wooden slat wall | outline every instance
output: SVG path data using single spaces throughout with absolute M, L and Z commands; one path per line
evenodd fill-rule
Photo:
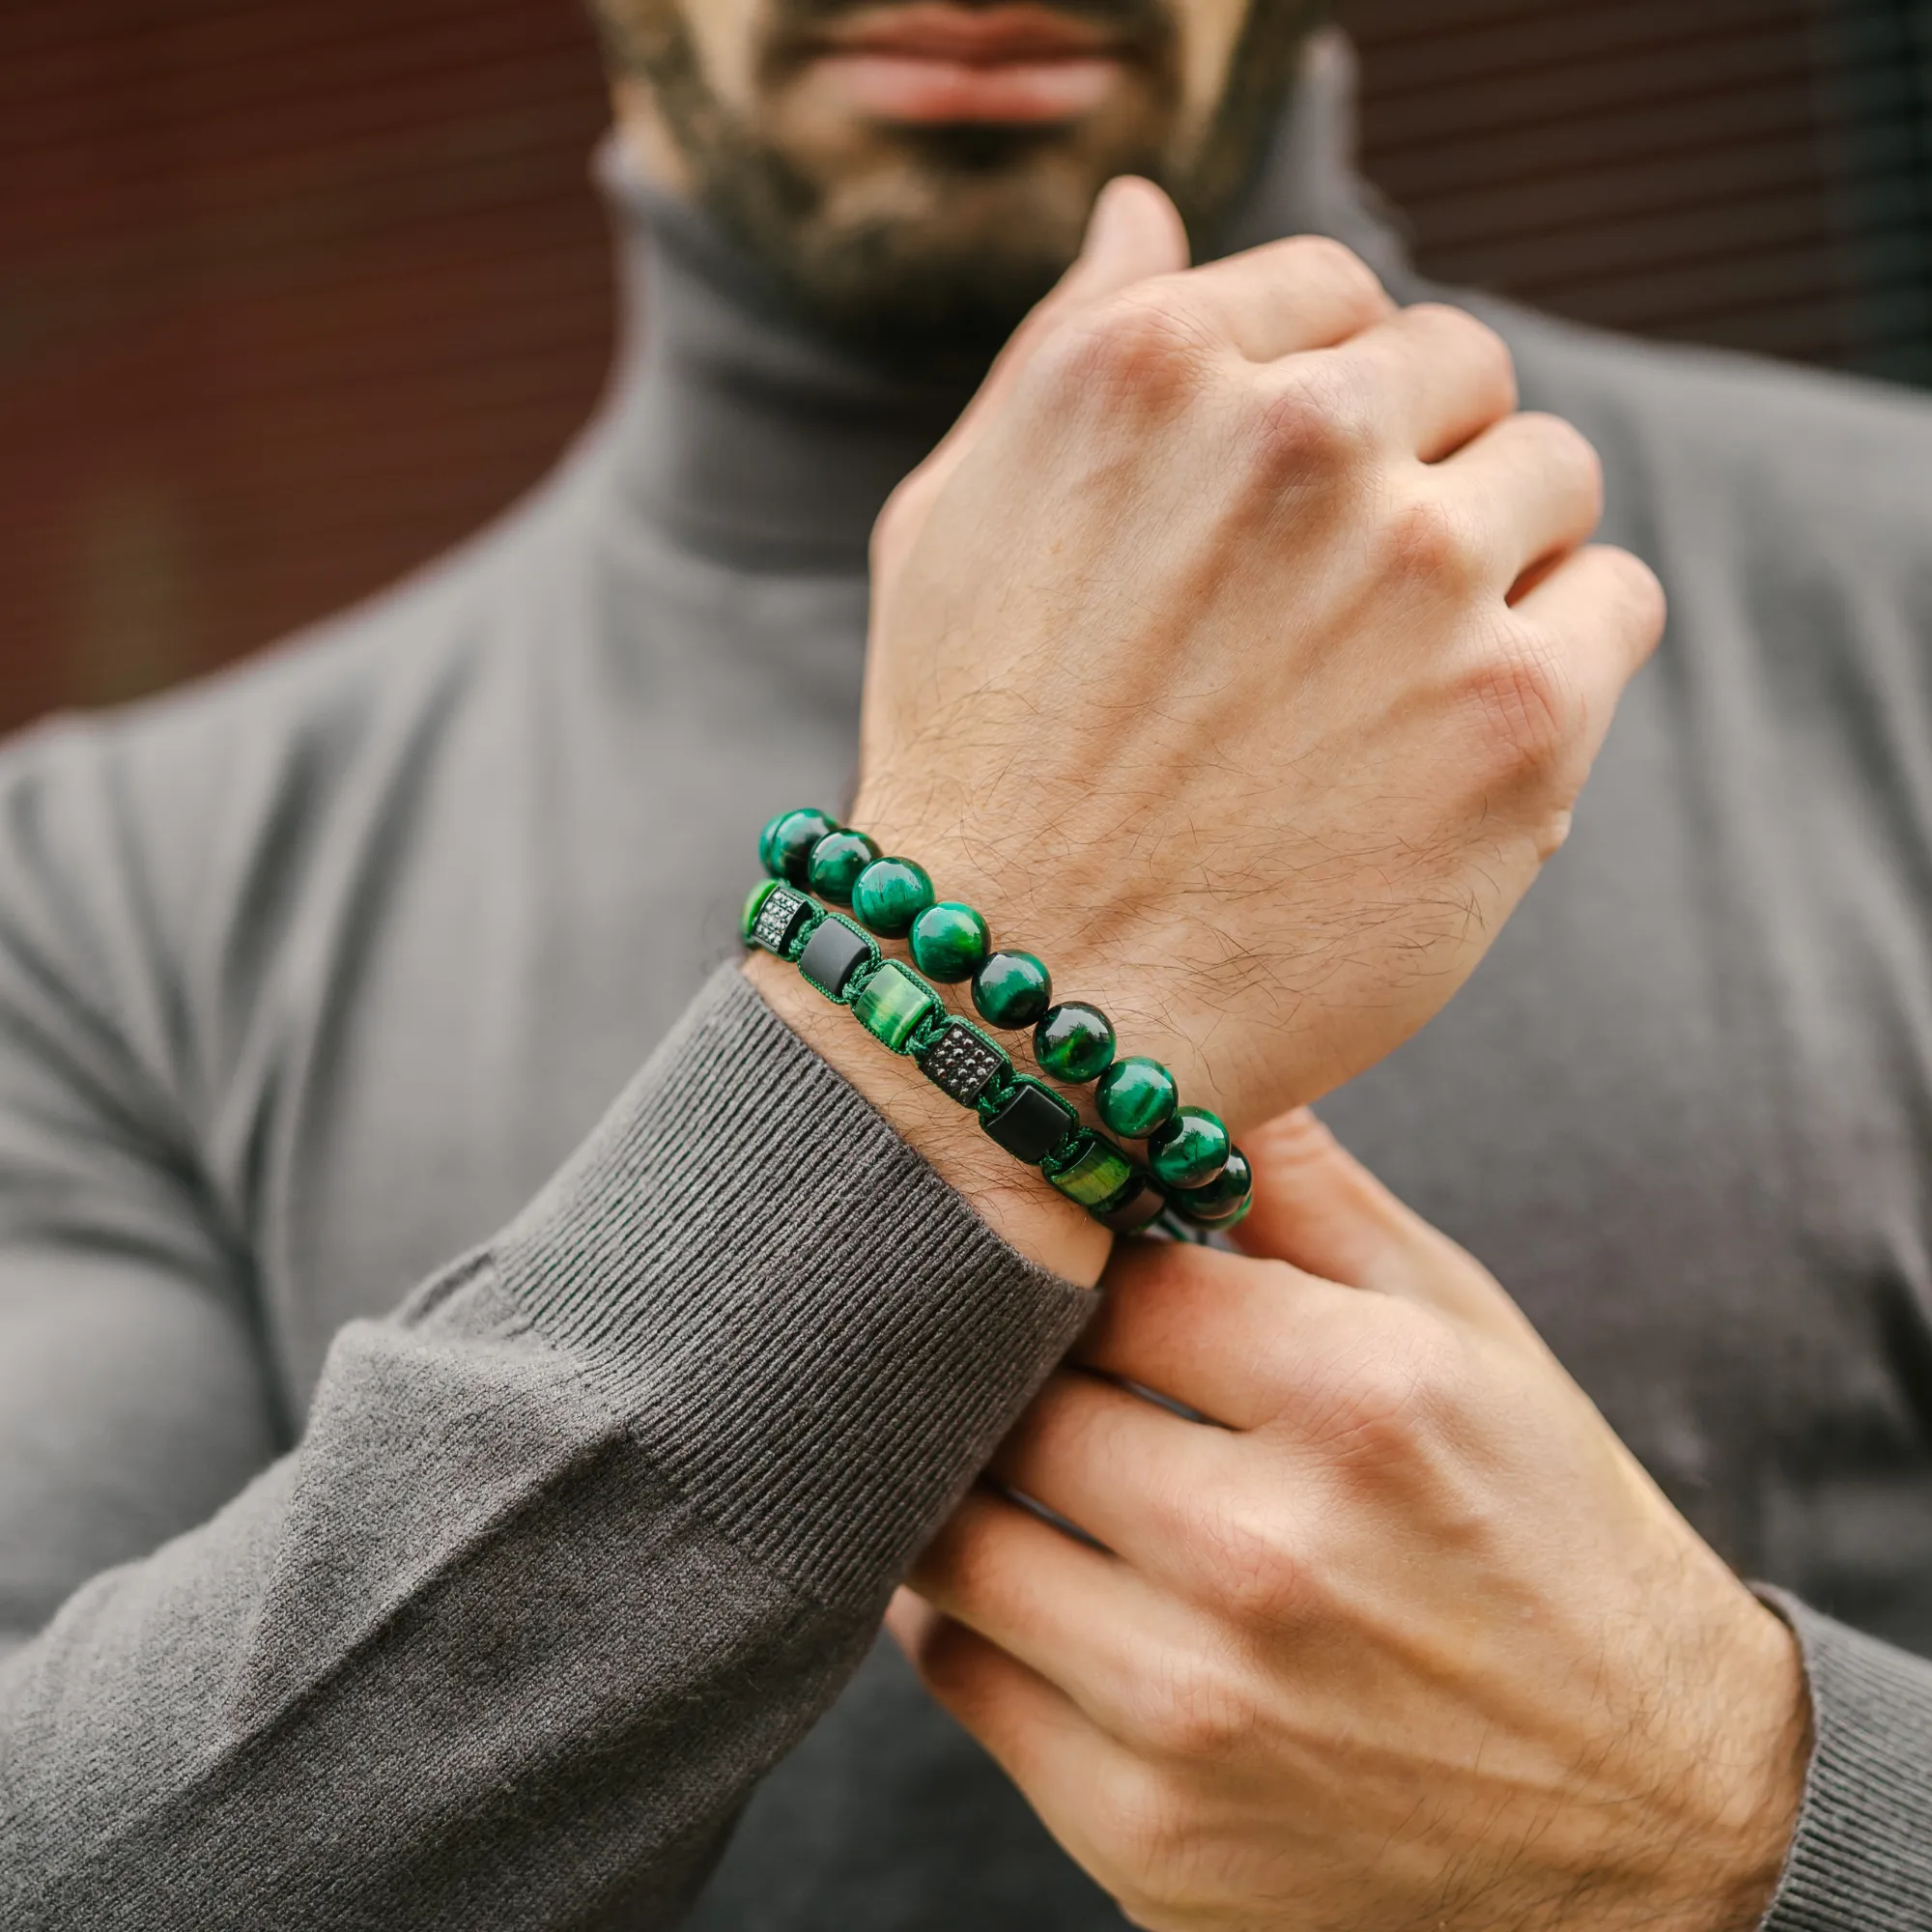
M 111 699 L 220 662 L 371 590 L 464 535 L 539 476 L 591 407 L 609 356 L 610 283 L 603 223 L 583 173 L 606 114 L 600 75 L 576 0 L 0 0 L 0 728 L 57 704 Z M 1932 380 L 1927 323 L 1932 0 L 1340 0 L 1363 52 L 1368 170 L 1408 213 L 1423 266 L 1449 280 L 1482 281 L 1597 322 Z

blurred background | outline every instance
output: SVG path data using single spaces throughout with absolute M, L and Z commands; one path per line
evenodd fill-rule
M 379 587 L 475 527 L 542 474 L 594 406 L 611 353 L 611 293 L 604 222 L 585 171 L 607 115 L 591 37 L 571 0 L 5 0 L 0 6 L 0 730 L 58 706 L 116 701 L 219 664 Z M 1339 0 L 1363 60 L 1364 168 L 1404 213 L 1422 268 L 1442 279 L 1483 284 L 1590 322 L 1932 384 L 1932 0 Z

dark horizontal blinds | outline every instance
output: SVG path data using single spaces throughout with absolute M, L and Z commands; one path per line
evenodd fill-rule
M 1406 213 L 1422 265 L 1441 278 L 1489 286 L 1605 326 L 1802 357 L 1916 381 L 1932 380 L 1932 0 L 1344 0 L 1338 15 L 1355 37 L 1364 67 L 1364 156 L 1370 175 Z

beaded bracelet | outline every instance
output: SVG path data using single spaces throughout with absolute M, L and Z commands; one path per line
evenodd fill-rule
M 904 938 L 917 967 L 945 984 L 970 980 L 971 997 L 980 1016 L 998 1028 L 1033 1028 L 1035 1056 L 1043 1070 L 1071 1085 L 1096 1080 L 1095 1106 L 1105 1126 L 1124 1138 L 1146 1140 L 1152 1181 L 1165 1204 L 1199 1229 L 1228 1230 L 1243 1219 L 1252 1202 L 1252 1169 L 1217 1116 L 1206 1108 L 1181 1106 L 1173 1073 L 1155 1060 L 1117 1056 L 1116 1031 L 1103 1011 L 1082 1001 L 1054 1003 L 1049 969 L 1031 952 L 993 949 L 986 923 L 977 909 L 957 901 L 940 901 L 925 869 L 909 859 L 883 856 L 872 839 L 814 810 L 781 812 L 767 824 L 760 838 L 760 860 L 770 876 L 850 907 L 858 923 L 829 914 L 859 937 Z M 1041 1082 L 1030 1084 L 1076 1122 L 1076 1112 Z M 930 994 L 936 1011 L 945 1014 L 937 995 L 912 973 L 904 974 Z M 970 1029 L 993 1053 L 1001 1052 L 977 1027 Z
M 1015 1157 L 1038 1169 L 1052 1185 L 1116 1233 L 1139 1232 L 1159 1218 L 1169 1206 L 1164 1193 L 1116 1144 L 1082 1124 L 1074 1108 L 1043 1082 L 1016 1071 L 1009 1056 L 977 1026 L 948 1011 L 937 992 L 910 967 L 885 959 L 873 937 L 841 914 L 829 911 L 787 883 L 768 878 L 755 887 L 745 905 L 741 927 L 744 940 L 796 965 L 802 977 L 827 999 L 850 1009 L 866 1030 L 893 1052 L 908 1058 L 948 1096 L 978 1114 L 984 1131 Z

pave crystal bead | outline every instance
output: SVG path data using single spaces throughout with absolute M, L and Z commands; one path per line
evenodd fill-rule
M 1082 1002 L 1068 1002 L 1051 1008 L 1038 1022 L 1034 1033 L 1034 1053 L 1042 1069 L 1056 1078 L 1074 1084 L 1093 1080 L 1107 1068 L 1116 1053 L 1116 1034 L 1110 1019 L 1096 1008 Z
M 988 1135 L 1018 1159 L 1037 1166 L 1079 1120 L 1074 1108 L 1049 1088 L 1028 1076 L 1021 1076 L 1011 1096 L 981 1122 Z
M 767 872 L 802 887 L 808 883 L 810 857 L 818 840 L 838 829 L 835 819 L 815 809 L 799 809 L 781 814 L 768 824 L 760 838 L 760 857 Z
M 929 1080 L 961 1105 L 972 1106 L 1001 1070 L 1011 1067 L 1008 1056 L 968 1023 L 954 1019 L 947 1025 L 915 1062 Z
M 880 856 L 877 844 L 866 834 L 850 829 L 839 829 L 824 836 L 811 850 L 807 877 L 811 891 L 822 898 L 842 906 L 851 903 L 853 886 L 860 872 Z
M 1166 1200 L 1158 1188 L 1144 1177 L 1136 1177 L 1130 1188 L 1126 1190 L 1109 1207 L 1093 1210 L 1096 1219 L 1117 1234 L 1129 1235 L 1141 1232 L 1154 1222 L 1166 1208 Z
M 788 957 L 790 946 L 819 911 L 811 900 L 789 887 L 772 881 L 770 890 L 765 893 L 753 923 L 751 937 L 753 943 L 781 957 Z
M 926 1017 L 941 1006 L 936 993 L 907 968 L 895 961 L 888 961 L 871 977 L 852 1001 L 852 1012 L 868 1031 L 894 1053 L 903 1053 Z
M 1156 1177 L 1168 1187 L 1178 1189 L 1198 1188 L 1215 1179 L 1223 1170 L 1233 1147 L 1225 1124 L 1210 1110 L 1183 1105 L 1148 1142 L 1149 1160 Z
M 986 962 L 991 941 L 985 922 L 978 910 L 961 902 L 938 902 L 920 913 L 910 928 L 909 945 L 915 964 L 930 978 L 948 985 L 968 980 Z
M 748 945 L 753 943 L 757 917 L 767 899 L 777 888 L 777 881 L 768 877 L 755 884 L 747 896 L 741 913 L 740 925 L 741 939 Z
M 1090 1133 L 1085 1134 L 1080 1149 L 1070 1161 L 1051 1167 L 1046 1177 L 1055 1188 L 1086 1208 L 1099 1210 L 1122 1195 L 1135 1179 L 1135 1169 L 1123 1151 L 1103 1137 Z
M 863 967 L 877 968 L 881 957 L 876 943 L 838 914 L 824 915 L 812 931 L 797 962 L 802 977 L 832 1000 L 841 1001 L 852 979 Z
M 1129 1139 L 1145 1139 L 1170 1120 L 1178 1104 L 1178 1087 L 1173 1075 L 1161 1063 L 1145 1057 L 1129 1057 L 1116 1061 L 1100 1077 L 1095 1094 L 1095 1106 L 1104 1124 L 1112 1131 Z
M 870 930 L 882 936 L 895 938 L 905 936 L 919 915 L 935 902 L 934 887 L 924 869 L 909 859 L 892 857 L 875 860 L 859 872 L 852 890 L 852 904 L 856 918 Z
M 992 953 L 973 978 L 971 992 L 975 1007 L 984 1019 L 997 1026 L 1015 1029 L 1035 1025 L 1051 1006 L 1051 978 L 1045 965 L 1033 954 L 1018 951 L 1003 951 Z

